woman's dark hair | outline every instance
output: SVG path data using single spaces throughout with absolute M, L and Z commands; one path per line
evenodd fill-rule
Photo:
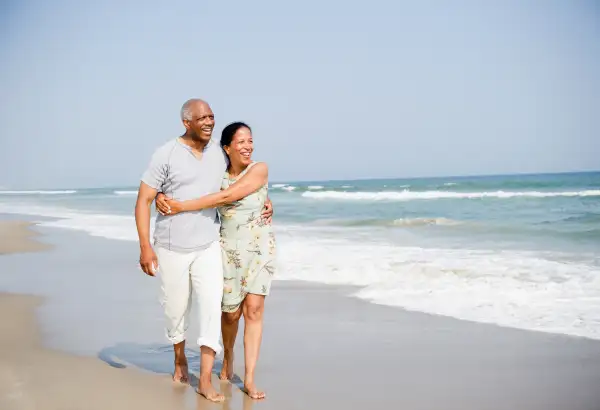
M 242 122 L 233 122 L 225 127 L 222 131 L 220 143 L 221 147 L 229 146 L 232 141 L 234 136 L 238 130 L 242 128 L 246 128 L 251 131 L 251 127 Z

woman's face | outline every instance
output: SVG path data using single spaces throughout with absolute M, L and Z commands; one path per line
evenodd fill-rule
M 253 140 L 251 132 L 248 128 L 243 127 L 239 129 L 234 135 L 230 146 L 225 146 L 224 148 L 232 164 L 246 166 L 250 164 L 253 150 Z

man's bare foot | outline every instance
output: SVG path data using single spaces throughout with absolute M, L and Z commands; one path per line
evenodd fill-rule
M 234 356 L 233 349 L 226 349 L 224 352 L 223 366 L 219 376 L 220 381 L 232 380 L 234 375 L 233 368 L 233 362 Z
M 173 376 L 173 381 L 185 384 L 189 384 L 188 367 L 187 358 L 176 360 L 175 364 L 175 368 Z
M 206 381 L 200 380 L 197 390 L 197 393 L 203 396 L 208 400 L 214 402 L 222 402 L 226 399 L 223 395 L 218 393 L 213 387 L 210 381 Z
M 244 381 L 244 391 L 250 398 L 255 399 L 264 399 L 266 396 L 264 392 L 258 390 L 254 384 L 254 382 L 250 382 L 246 381 L 245 383 Z

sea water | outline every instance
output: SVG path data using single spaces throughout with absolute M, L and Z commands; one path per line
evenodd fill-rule
M 274 224 L 278 245 L 278 280 L 301 280 L 333 284 L 358 285 L 355 296 L 376 303 L 469 320 L 519 328 L 589 337 L 600 340 L 600 172 L 563 174 L 345 181 L 272 182 L 268 189 L 275 208 Z M 124 241 L 137 241 L 133 212 L 137 192 L 136 187 L 111 187 L 99 189 L 8 190 L 0 191 L 0 212 L 40 216 L 42 226 L 83 231 L 91 235 Z

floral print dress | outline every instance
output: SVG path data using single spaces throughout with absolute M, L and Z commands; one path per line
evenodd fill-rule
M 268 295 L 270 290 L 272 278 L 275 272 L 275 240 L 271 225 L 264 223 L 261 217 L 268 191 L 268 184 L 264 184 L 260 189 L 236 202 L 218 208 L 221 219 L 221 244 L 224 268 L 224 290 L 222 304 L 222 312 L 235 312 L 240 306 L 247 294 Z M 226 171 L 222 183 L 221 190 L 226 189 L 238 179 L 242 177 L 255 163 L 251 163 L 238 177 L 232 179 Z

